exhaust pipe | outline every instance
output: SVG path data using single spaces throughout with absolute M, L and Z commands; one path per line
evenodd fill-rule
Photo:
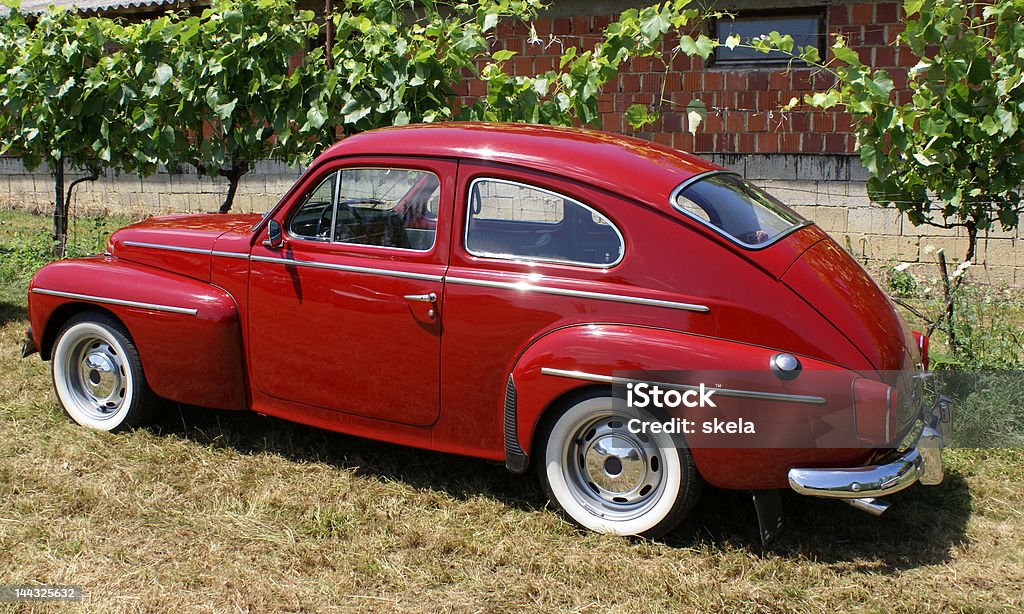
M 855 508 L 869 513 L 875 516 L 880 516 L 889 508 L 890 504 L 883 500 L 874 498 L 858 498 L 856 499 L 844 499 L 848 504 Z

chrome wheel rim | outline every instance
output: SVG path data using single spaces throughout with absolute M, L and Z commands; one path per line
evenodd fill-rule
M 117 415 L 125 405 L 130 383 L 130 378 L 121 352 L 112 341 L 92 333 L 84 333 L 70 340 L 70 347 L 63 354 L 62 369 L 70 399 L 76 409 L 92 420 L 108 420 Z
M 620 521 L 630 520 L 641 516 L 657 503 L 664 491 L 664 477 L 662 452 L 650 436 L 640 433 L 632 433 L 627 429 L 628 417 L 608 414 L 582 422 L 566 443 L 563 466 L 567 485 L 574 498 L 593 513 L 606 519 Z

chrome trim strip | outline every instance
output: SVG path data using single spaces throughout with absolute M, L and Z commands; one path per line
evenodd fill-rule
M 684 181 L 671 192 L 669 198 L 670 206 L 688 218 L 704 226 L 733 243 L 751 251 L 756 251 L 767 248 L 800 229 L 814 224 L 813 220 L 805 220 L 790 227 L 766 243 L 756 244 L 749 244 L 739 240 L 722 229 L 694 215 L 677 205 L 677 199 L 681 192 L 694 183 L 712 176 L 721 175 L 734 175 L 743 179 L 742 174 L 729 170 L 713 170 L 693 176 Z
M 145 248 L 186 253 L 201 254 L 207 255 L 211 254 L 211 250 L 207 249 L 193 248 L 171 245 L 158 244 L 134 241 L 123 241 L 124 246 Z
M 217 256 L 230 258 L 243 259 L 249 259 L 249 253 L 243 253 L 233 252 L 217 251 L 215 250 L 210 252 L 212 256 Z
M 443 276 L 417 273 L 356 266 L 313 262 L 287 258 L 269 257 L 252 255 L 249 260 L 255 261 L 307 267 L 384 276 L 426 281 L 443 282 Z
M 528 291 L 554 295 L 628 303 L 706 313 L 711 309 L 704 305 L 677 302 L 614 294 L 538 286 L 533 285 L 526 282 L 506 282 L 482 280 L 450 276 L 445 278 L 446 282 L 464 285 L 495 288 Z
M 132 307 L 150 310 L 190 315 L 194 316 L 197 315 L 197 309 L 191 308 L 186 308 L 163 305 L 88 295 L 37 288 L 33 288 L 31 292 L 47 295 L 121 306 Z
M 581 371 L 565 370 L 543 367 L 540 372 L 545 375 L 609 384 L 646 383 L 668 388 L 682 390 L 700 390 L 698 386 L 623 378 L 589 373 Z M 812 404 L 826 404 L 826 399 L 822 397 L 732 389 L 715 388 L 713 393 L 717 396 Z
M 618 227 L 608 216 L 594 208 L 576 199 L 541 187 L 515 181 L 488 177 L 478 177 L 473 180 L 467 189 L 466 213 L 463 236 L 463 246 L 467 253 L 477 257 L 515 261 L 551 263 L 597 269 L 609 269 L 618 265 L 624 259 L 626 248 L 625 239 Z M 618 258 L 613 262 L 605 264 L 597 264 L 553 258 L 532 257 L 519 255 L 489 252 L 476 252 L 469 248 L 469 224 L 472 211 L 472 198 L 473 190 L 477 184 L 483 182 L 489 182 L 517 186 L 542 192 L 566 201 L 570 201 L 599 216 L 606 221 L 618 237 L 620 248 Z M 554 226 L 558 223 L 548 223 Z

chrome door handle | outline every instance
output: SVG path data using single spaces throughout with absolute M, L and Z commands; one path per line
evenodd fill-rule
M 409 301 L 422 302 L 436 303 L 437 297 L 435 293 L 432 292 L 427 294 L 413 294 L 405 295 L 404 298 Z

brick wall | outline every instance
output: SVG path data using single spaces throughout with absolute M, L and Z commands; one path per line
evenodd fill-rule
M 668 73 L 649 58 L 636 58 L 622 68 L 614 86 L 600 98 L 599 107 L 604 129 L 615 132 L 631 132 L 621 115 L 633 104 L 656 104 L 665 85 L 665 98 L 671 101 L 657 126 L 642 136 L 679 149 L 701 153 L 854 153 L 854 143 L 850 114 L 833 112 L 805 112 L 779 113 L 778 109 L 792 98 L 830 86 L 830 77 L 807 68 L 763 67 L 732 68 L 708 66 L 698 57 L 680 57 Z M 887 44 L 903 29 L 899 22 L 901 2 L 821 3 L 809 5 L 824 7 L 826 28 L 830 34 L 841 34 L 864 61 L 890 72 L 897 89 L 897 101 L 908 99 L 906 70 L 918 62 L 906 49 Z M 555 68 L 564 48 L 591 48 L 617 13 L 565 16 L 541 16 L 535 23 L 537 39 L 531 42 L 528 29 L 521 24 L 503 23 L 498 27 L 496 47 L 518 52 L 511 62 L 514 74 L 533 75 Z M 686 127 L 685 108 L 694 96 L 708 106 L 708 117 L 695 135 L 691 135 Z M 743 10 L 805 4 L 797 2 L 741 2 L 736 6 L 721 4 L 741 14 Z M 468 99 L 484 95 L 484 85 L 478 82 L 466 82 L 463 92 Z M 577 9 L 582 13 L 592 10 L 582 3 L 554 3 L 563 13 Z M 708 24 L 701 25 L 707 35 L 713 35 Z M 666 46 L 675 46 L 678 41 L 668 40 Z

